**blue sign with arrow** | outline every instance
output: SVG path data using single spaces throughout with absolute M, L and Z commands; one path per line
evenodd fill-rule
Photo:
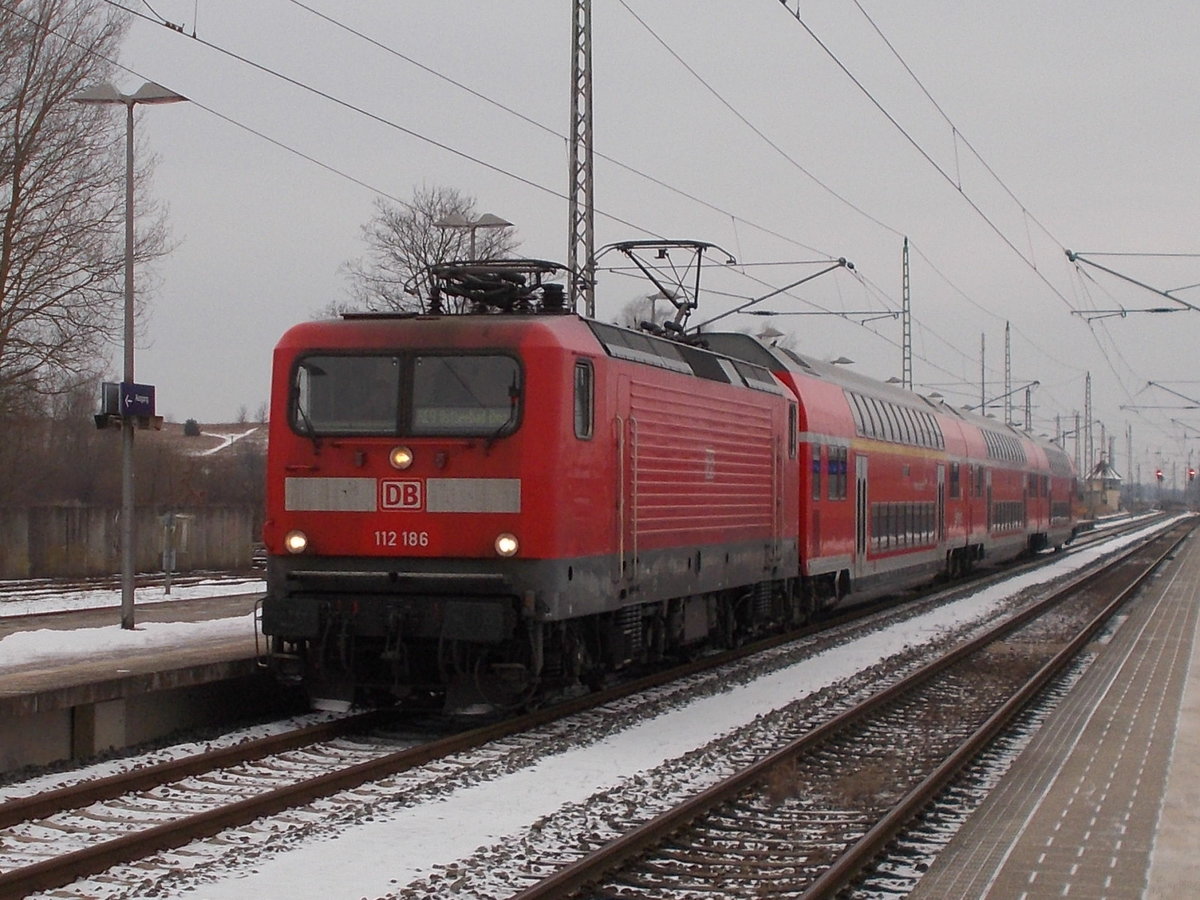
M 155 386 L 124 382 L 120 385 L 120 406 L 118 414 L 122 416 L 155 416 Z

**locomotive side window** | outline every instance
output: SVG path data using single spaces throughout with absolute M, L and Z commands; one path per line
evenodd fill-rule
M 591 362 L 587 360 L 580 360 L 575 363 L 574 376 L 574 432 L 576 437 L 582 439 L 590 439 L 593 434 L 593 425 L 594 419 L 593 408 L 594 404 L 593 393 L 593 370 Z
M 518 421 L 521 390 L 519 365 L 516 360 L 509 356 L 457 355 L 416 356 L 413 361 L 411 408 L 411 434 L 418 435 L 498 436 L 513 431 Z

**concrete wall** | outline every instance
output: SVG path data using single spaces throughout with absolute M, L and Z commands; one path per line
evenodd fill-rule
M 20 509 L 0 508 L 0 580 L 36 577 L 108 576 L 121 571 L 119 509 L 103 507 L 36 507 Z M 260 539 L 261 511 L 256 507 L 208 507 L 171 510 L 177 518 L 175 571 L 249 568 L 252 545 Z M 164 535 L 163 510 L 138 509 L 135 566 L 138 572 L 162 572 Z
M 7 710 L 0 717 L 0 775 L 11 774 L 29 766 L 43 766 L 65 760 L 86 760 L 110 750 L 121 750 L 207 726 L 230 727 L 233 723 L 257 720 L 266 715 L 295 715 L 307 709 L 307 700 L 296 691 L 281 690 L 277 682 L 263 670 L 249 674 L 159 691 L 141 692 L 55 708 L 52 697 L 45 710 L 22 714 Z M 244 669 L 254 665 L 252 660 L 228 667 Z

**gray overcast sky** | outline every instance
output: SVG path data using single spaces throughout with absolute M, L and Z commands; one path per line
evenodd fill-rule
M 1117 467 L 1124 470 L 1126 425 L 1133 425 L 1137 465 L 1184 464 L 1200 429 L 1200 410 L 1120 408 L 1193 405 L 1149 381 L 1191 397 L 1200 395 L 1195 348 L 1198 312 L 1088 319 L 1071 311 L 1171 306 L 1169 301 L 1067 260 L 1062 249 L 1182 254 L 1200 250 L 1196 150 L 1200 145 L 1200 4 L 1084 0 L 981 2 L 804 0 L 802 26 L 779 0 L 601 0 L 593 8 L 596 150 L 673 188 L 596 159 L 597 243 L 655 235 L 712 240 L 747 264 L 847 257 L 857 270 L 828 275 L 762 307 L 789 310 L 898 310 L 903 235 L 911 240 L 915 381 L 959 404 L 979 402 L 980 339 L 986 335 L 987 397 L 1003 393 L 1004 322 L 1011 321 L 1013 383 L 1042 382 L 1033 395 L 1038 431 L 1053 433 L 1056 414 L 1071 429 L 1091 371 L 1095 414 L 1118 439 Z M 156 267 L 159 285 L 138 351 L 137 381 L 157 385 L 159 411 L 175 419 L 230 420 L 242 406 L 252 415 L 267 398 L 270 350 L 281 332 L 346 292 L 341 263 L 362 253 L 360 233 L 377 191 L 406 199 L 418 184 L 453 186 L 517 225 L 525 255 L 561 260 L 567 256 L 567 145 L 568 118 L 571 5 L 567 0 L 388 2 L 154 0 L 154 12 L 184 27 L 184 35 L 138 18 L 125 45 L 123 90 L 154 79 L 196 102 L 138 110 L 138 136 L 159 158 L 153 193 L 168 205 L 176 250 Z M 883 378 L 901 373 L 900 323 L 890 318 L 864 324 L 830 316 L 740 317 L 725 320 L 731 327 L 791 331 L 801 353 L 854 359 L 858 370 Z M 1200 283 L 1200 258 L 1131 256 L 1094 258 L 1160 289 Z M 713 289 L 754 297 L 814 270 L 812 265 L 781 265 L 705 275 Z M 620 275 L 601 274 L 597 314 L 609 319 L 644 288 Z M 409 57 L 546 126 L 541 129 L 437 78 L 397 55 Z M 369 116 L 270 75 L 191 38 L 196 37 L 362 110 Z M 718 314 L 739 301 L 708 294 L 693 324 Z M 380 48 L 313 14 L 313 9 L 374 40 Z M 131 10 L 152 17 L 149 5 L 122 0 Z M 1200 306 L 1200 287 L 1177 295 Z

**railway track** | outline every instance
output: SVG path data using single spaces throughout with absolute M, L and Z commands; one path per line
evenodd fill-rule
M 386 734 L 393 713 L 377 711 L 114 775 L 0 803 L 0 897 L 16 897 L 61 886 L 119 864 L 140 859 L 326 797 L 409 772 L 420 766 L 489 746 L 483 766 L 477 757 L 429 776 L 415 776 L 405 787 L 416 795 L 471 771 L 477 778 L 486 766 L 499 771 L 527 763 L 533 753 L 546 754 L 581 739 L 579 722 L 537 736 L 535 752 L 527 735 L 537 728 L 628 700 L 625 715 L 648 715 L 709 679 L 716 691 L 726 677 L 752 678 L 765 667 L 782 664 L 800 650 L 788 643 L 797 639 L 796 633 L 759 642 L 507 720 L 398 749 L 386 739 L 353 745 L 352 738 L 378 728 Z M 807 629 L 816 643 L 834 640 L 837 627 L 851 627 L 864 613 L 850 614 L 832 629 Z M 594 734 L 618 727 L 603 710 L 583 730 Z M 361 795 L 360 815 L 369 815 L 373 798 Z M 389 783 L 380 793 L 390 799 L 396 787 Z
M 527 869 L 545 876 L 515 895 L 521 900 L 583 896 L 591 898 L 702 896 L 720 885 L 722 897 L 788 896 L 827 897 L 851 885 L 922 810 L 1075 658 L 1125 600 L 1190 531 L 1189 524 L 1125 554 L 1099 571 L 1049 596 L 1019 614 L 911 672 L 767 754 L 744 764 L 733 755 L 723 763 L 729 771 L 710 787 L 627 829 L 609 821 L 606 828 L 619 832 L 567 866 L 559 858 L 526 860 Z
M 380 722 L 375 718 L 271 739 L 148 769 L 0 806 L 0 896 L 17 896 L 62 885 L 126 861 L 143 860 L 202 837 L 286 810 L 295 810 L 340 792 L 355 791 L 352 802 L 333 801 L 316 816 L 324 820 L 358 821 L 402 795 L 412 804 L 464 781 L 487 778 L 528 765 L 534 759 L 626 727 L 631 718 L 646 717 L 708 691 L 716 694 L 737 681 L 748 681 L 839 644 L 857 629 L 884 627 L 888 622 L 914 615 L 942 600 L 933 596 L 891 609 L 860 612 L 801 637 L 775 638 L 696 662 L 686 669 L 655 675 L 526 716 L 398 750 L 394 741 L 355 740 L 347 736 Z M 315 827 L 293 812 L 299 831 Z M 437 767 L 418 768 L 437 760 Z
M 121 591 L 121 583 L 118 576 L 104 576 L 102 577 L 50 579 L 25 579 L 13 581 L 0 581 L 0 603 L 7 600 L 40 600 L 77 592 L 110 591 Z M 247 581 L 261 581 L 263 576 L 260 572 L 227 572 L 201 571 L 185 573 L 173 573 L 170 582 L 173 588 L 189 587 L 220 580 Z M 165 585 L 166 578 L 162 573 L 141 573 L 135 577 L 135 589 Z

